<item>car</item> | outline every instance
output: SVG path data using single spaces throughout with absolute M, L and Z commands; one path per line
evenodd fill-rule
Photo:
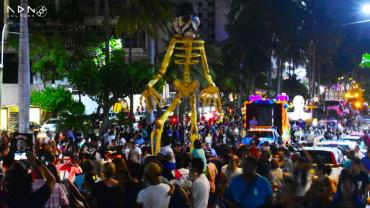
M 364 125 L 370 125 L 370 116 L 367 115 L 363 117 L 363 121 L 362 119 Z
M 350 141 L 355 142 L 359 145 L 361 142 L 362 141 L 361 136 L 355 135 L 343 135 L 338 139 L 345 141 Z
M 339 147 L 345 151 L 354 150 L 357 143 L 353 141 L 339 140 L 324 140 L 317 143 L 317 146 L 326 147 Z
M 339 166 L 344 162 L 345 158 L 342 152 L 339 148 L 333 147 L 303 147 L 303 150 L 309 154 L 312 158 L 314 165 L 321 162 L 332 167 L 332 171 L 330 175 L 331 178 L 337 181 L 338 181 L 340 173 L 343 168 Z M 304 153 L 301 149 L 300 154 L 304 156 Z
M 109 120 L 112 121 L 113 120 L 114 121 L 118 120 L 118 115 L 117 117 L 118 113 L 113 112 L 109 112 Z
M 45 132 L 48 131 L 52 133 L 55 133 L 57 131 L 57 127 L 59 122 L 59 119 L 55 118 L 52 118 L 48 120 L 41 126 L 41 129 L 40 127 L 41 132 Z
M 304 150 L 309 153 L 313 160 L 313 163 L 317 164 L 318 162 L 322 162 L 326 164 L 329 164 L 333 166 L 337 166 L 342 163 L 343 163 L 345 158 L 344 157 L 343 153 L 338 148 L 334 147 L 303 147 L 303 151 Z
M 145 112 L 136 112 L 135 115 L 135 122 L 139 122 L 141 118 L 145 119 L 145 115 L 146 117 Z
M 267 141 L 270 144 L 276 143 L 277 144 L 281 142 L 281 138 L 277 131 L 274 128 L 270 127 L 260 126 L 256 126 L 251 128 L 247 131 L 247 133 L 246 137 L 242 139 L 242 143 L 245 144 L 250 144 L 255 136 L 260 140 L 259 145 L 260 145 Z

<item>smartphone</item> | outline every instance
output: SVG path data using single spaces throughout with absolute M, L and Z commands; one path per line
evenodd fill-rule
M 27 160 L 26 152 L 17 152 L 15 153 L 14 154 L 14 160 Z

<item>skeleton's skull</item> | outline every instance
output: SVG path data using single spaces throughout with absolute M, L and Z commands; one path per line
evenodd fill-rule
M 192 38 L 196 38 L 198 33 L 198 29 L 200 22 L 199 18 L 197 16 L 193 15 L 186 15 L 177 17 L 176 18 L 174 22 L 174 28 L 177 34 L 178 34 L 184 37 Z

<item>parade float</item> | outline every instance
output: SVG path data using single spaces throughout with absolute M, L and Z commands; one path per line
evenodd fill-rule
M 284 93 L 275 97 L 276 99 L 265 98 L 260 95 L 251 95 L 248 101 L 245 102 L 244 113 L 244 127 L 249 131 L 257 132 L 260 131 L 266 131 L 266 129 L 275 129 L 281 137 L 283 143 L 287 143 L 290 139 L 289 132 L 289 121 L 287 112 L 289 97 Z M 250 125 L 250 121 L 255 119 L 257 121 L 255 126 L 251 127 Z
M 347 91 L 345 95 L 345 98 L 346 102 L 350 104 L 353 108 L 357 110 L 361 110 L 364 106 L 363 91 L 363 90 L 357 82 L 353 83 Z
M 188 11 L 186 14 L 176 17 L 174 23 L 174 27 L 176 34 L 171 38 L 164 58 L 158 74 L 147 84 L 146 88 L 142 94 L 142 99 L 145 99 L 145 103 L 148 110 L 150 111 L 154 109 L 155 105 L 161 106 L 165 103 L 163 99 L 154 88 L 154 86 L 165 74 L 170 62 L 171 58 L 174 57 L 174 63 L 182 66 L 183 72 L 182 80 L 176 79 L 173 84 L 176 91 L 175 97 L 170 105 L 167 109 L 155 122 L 155 128 L 151 134 L 151 148 L 152 153 L 158 153 L 160 150 L 161 140 L 164 124 L 167 119 L 180 103 L 184 99 L 189 98 L 191 108 L 190 115 L 191 128 L 190 133 L 190 140 L 192 143 L 199 138 L 197 124 L 196 90 L 199 88 L 199 80 L 191 80 L 191 66 L 201 62 L 203 70 L 203 77 L 207 82 L 208 86 L 200 92 L 200 101 L 207 106 L 213 104 L 219 112 L 222 110 L 221 100 L 219 90 L 216 86 L 209 71 L 206 55 L 205 46 L 205 41 L 199 38 L 198 29 L 200 22 L 199 18 Z

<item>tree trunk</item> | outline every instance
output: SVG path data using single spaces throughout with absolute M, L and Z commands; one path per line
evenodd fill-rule
M 251 91 L 252 89 L 251 94 L 255 94 L 256 90 L 255 85 L 255 74 L 251 74 L 251 81 L 250 79 L 251 85 Z
M 154 41 L 155 41 L 154 44 L 155 56 L 154 56 L 155 58 L 155 62 L 153 63 L 158 63 L 160 62 L 158 54 L 159 54 L 159 41 L 157 36 Z
M 271 58 L 273 54 L 271 49 L 269 54 L 270 54 L 269 68 L 268 71 L 268 97 L 271 97 L 272 81 L 272 62 Z
M 247 84 L 246 87 L 247 85 L 246 90 L 247 94 L 251 95 L 250 91 L 251 93 L 251 77 L 249 73 L 247 71 L 247 81 L 246 79 Z
M 27 11 L 26 9 L 20 13 L 20 26 L 19 49 L 19 53 L 18 76 L 18 97 L 19 119 L 19 133 L 29 133 L 29 122 L 30 100 L 30 74 L 29 51 L 29 45 L 28 22 L 28 18 Z M 28 0 L 21 0 L 20 6 L 27 9 L 28 4 Z
M 100 137 L 103 136 L 103 135 L 108 128 L 109 122 L 109 115 L 110 107 L 111 107 L 108 103 L 107 101 L 102 107 L 103 111 L 102 118 L 102 125 L 100 129 L 100 135 L 99 135 Z
M 79 89 L 78 91 L 78 95 L 80 104 L 82 102 L 81 99 L 81 93 Z
M 315 43 L 313 42 L 311 42 L 311 65 L 310 88 L 310 97 L 313 97 L 315 93 L 315 82 L 316 66 L 316 52 Z
M 132 61 L 132 53 L 133 43 L 133 39 L 130 35 L 129 40 L 129 55 L 128 53 L 129 57 L 129 63 L 133 62 Z
M 318 96 L 320 92 L 319 93 L 320 79 L 320 71 L 321 67 L 320 64 L 317 64 L 316 70 L 317 72 L 317 81 L 314 85 L 314 96 Z
M 148 40 L 149 38 L 148 43 L 148 55 L 150 64 L 153 64 L 154 66 L 155 62 L 155 41 L 153 37 L 149 37 Z
M 153 37 L 149 37 L 148 46 L 148 55 L 150 64 L 154 65 L 155 63 L 155 58 L 156 50 L 155 52 L 156 45 Z M 145 116 L 146 118 L 147 123 L 150 124 L 154 122 L 154 117 L 153 110 L 149 113 L 146 106 Z
M 278 59 L 277 66 L 277 82 L 276 93 L 278 96 L 281 92 L 281 83 L 282 79 L 281 81 L 282 67 L 282 63 L 281 59 Z
M 105 8 L 105 28 L 106 32 L 105 41 L 105 63 L 107 64 L 109 62 L 110 48 L 109 42 L 110 36 L 110 24 L 109 7 L 109 0 L 105 0 L 104 2 Z
M 200 98 L 200 87 L 199 85 L 196 91 L 195 90 L 196 100 L 195 98 L 196 103 L 197 121 L 200 121 L 200 117 L 198 108 L 201 107 Z M 189 96 L 188 102 L 190 103 L 190 108 L 191 106 L 190 98 Z
M 135 122 L 134 118 L 135 120 L 134 109 L 134 95 L 132 94 L 129 95 L 130 101 L 130 119 L 134 119 L 131 121 Z

